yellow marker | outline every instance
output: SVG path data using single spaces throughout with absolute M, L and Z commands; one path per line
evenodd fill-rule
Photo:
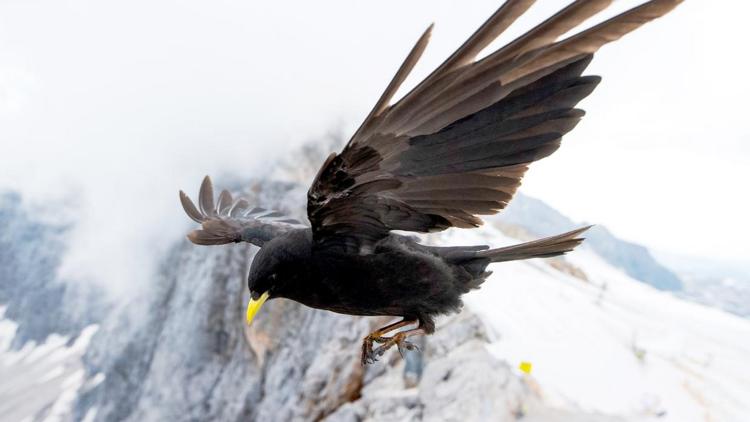
M 519 368 L 523 373 L 530 374 L 532 370 L 532 365 L 531 363 L 526 361 L 522 361 L 519 366 Z
M 268 299 L 269 293 L 265 291 L 257 300 L 251 299 L 249 302 L 247 308 L 246 321 L 249 326 L 254 317 L 257 313 L 265 301 Z

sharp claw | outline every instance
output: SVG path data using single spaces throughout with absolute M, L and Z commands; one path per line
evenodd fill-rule
M 418 351 L 420 350 L 418 346 L 408 341 L 404 340 L 403 340 L 397 344 L 399 352 L 403 358 L 404 356 L 404 348 L 408 351 Z
M 397 346 L 398 351 L 402 358 L 403 359 L 405 359 L 405 356 L 404 351 L 400 344 Z
M 363 341 L 362 347 L 361 362 L 362 366 L 372 363 L 372 342 L 370 338 L 366 337 Z
M 378 361 L 378 357 L 383 355 L 383 354 L 387 349 L 382 346 L 377 348 L 373 350 L 373 342 L 380 343 L 386 343 L 392 339 L 388 337 L 372 337 L 368 336 L 363 340 L 362 353 L 361 361 L 362 365 L 372 364 Z
M 384 355 L 386 351 L 395 345 L 403 358 L 406 355 L 404 349 L 408 351 L 420 351 L 420 348 L 416 345 L 406 340 L 405 336 L 400 333 L 392 337 L 366 337 L 363 342 L 361 363 L 364 365 L 370 364 L 378 361 L 378 358 Z M 383 344 L 373 350 L 373 343 Z

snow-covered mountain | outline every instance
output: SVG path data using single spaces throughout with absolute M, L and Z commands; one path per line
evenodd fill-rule
M 661 252 L 656 256 L 662 262 L 675 269 L 683 282 L 683 289 L 677 294 L 681 297 L 700 303 L 719 308 L 743 317 L 750 318 L 750 261 L 745 262 L 719 261 L 696 257 L 687 257 Z
M 375 365 L 362 369 L 358 359 L 360 339 L 383 320 L 345 316 L 309 309 L 284 300 L 269 302 L 250 329 L 243 325 L 246 271 L 255 248 L 234 245 L 203 249 L 178 237 L 147 288 L 112 304 L 86 283 L 57 279 L 56 268 L 65 249 L 65 227 L 36 221 L 15 195 L 4 195 L 0 207 L 0 421 L 36 420 L 139 421 L 186 420 L 318 420 L 341 421 L 471 420 L 582 421 L 704 420 L 743 421 L 750 411 L 750 321 L 702 305 L 686 302 L 661 289 L 672 289 L 674 281 L 643 247 L 626 247 L 604 235 L 564 258 L 498 264 L 481 290 L 468 294 L 463 313 L 440 320 L 438 332 L 425 340 L 422 367 L 415 355 L 410 355 L 408 369 L 396 352 Z M 543 222 L 557 222 L 548 230 L 565 231 L 576 225 L 550 217 L 551 207 L 535 207 L 533 199 L 525 198 L 503 218 L 493 219 L 483 229 L 430 235 L 424 240 L 435 243 L 503 245 L 544 232 Z M 308 170 L 294 163 L 283 166 L 267 180 L 256 181 L 248 193 L 260 202 L 300 214 Z M 533 364 L 530 375 L 517 369 L 521 361 Z M 315 148 L 304 153 L 317 163 Z
M 0 420 L 19 421 L 36 416 L 40 419 L 67 419 L 86 377 L 81 359 L 97 326 L 93 322 L 103 319 L 103 304 L 96 299 L 101 296 L 92 285 L 75 283 L 58 279 L 57 274 L 66 245 L 64 240 L 70 225 L 41 221 L 22 206 L 22 198 L 17 193 L 0 193 Z
M 677 291 L 681 289 L 682 283 L 679 277 L 672 271 L 657 261 L 648 249 L 643 246 L 622 240 L 613 235 L 605 226 L 598 224 L 587 232 L 587 245 L 610 264 L 622 270 L 635 279 L 651 285 L 661 290 Z M 526 196 L 522 194 L 517 195 L 505 211 L 494 218 L 499 222 L 511 224 L 523 228 L 535 237 L 552 235 L 563 232 L 583 223 L 576 223 L 540 200 Z

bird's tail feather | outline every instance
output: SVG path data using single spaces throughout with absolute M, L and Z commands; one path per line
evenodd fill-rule
M 592 226 L 587 226 L 558 235 L 540 239 L 533 241 L 506 247 L 481 251 L 476 254 L 477 257 L 487 258 L 492 262 L 499 262 L 528 259 L 533 258 L 546 258 L 561 255 L 572 250 L 584 240 L 584 238 L 578 237 Z

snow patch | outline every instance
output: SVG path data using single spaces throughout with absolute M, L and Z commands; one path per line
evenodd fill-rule
M 103 376 L 93 378 L 87 384 L 81 359 L 99 326 L 91 325 L 83 329 L 74 342 L 70 345 L 71 338 L 54 334 L 49 336 L 45 342 L 40 345 L 30 341 L 19 350 L 11 350 L 10 346 L 17 328 L 17 323 L 4 318 L 4 309 L 0 309 L 0 398 L 0 415 L 9 420 L 31 420 L 60 421 L 70 419 L 71 412 L 79 391 L 83 385 L 95 385 L 103 380 Z
M 533 362 L 532 380 L 538 384 L 547 404 L 563 408 L 610 414 L 630 420 L 691 421 L 707 420 L 742 421 L 750 412 L 750 322 L 721 311 L 681 300 L 631 278 L 609 264 L 585 246 L 566 256 L 568 262 L 583 270 L 590 281 L 584 281 L 556 270 L 541 260 L 505 263 L 491 266 L 493 274 L 478 291 L 465 296 L 466 305 L 479 315 L 498 336 L 488 348 L 496 357 L 506 360 L 515 368 L 523 361 Z M 514 242 L 492 226 L 476 231 L 453 231 L 442 236 L 441 240 L 452 245 L 489 244 L 494 247 Z

